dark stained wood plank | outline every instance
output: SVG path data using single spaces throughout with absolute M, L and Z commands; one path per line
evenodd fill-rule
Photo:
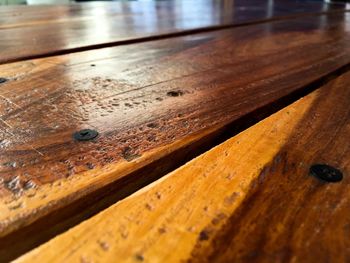
M 266 0 L 242 1 L 223 0 L 219 1 L 211 0 L 200 1 L 194 0 L 184 1 L 114 2 L 109 3 L 79 4 L 63 6 L 15 7 L 5 7 L 0 10 L 0 30 L 1 34 L 0 51 L 0 63 L 12 62 L 30 58 L 36 58 L 56 54 L 60 54 L 125 43 L 146 40 L 153 37 L 166 36 L 170 35 L 223 26 L 229 26 L 247 23 L 313 13 L 326 12 L 343 12 L 345 5 L 334 5 L 312 2 L 299 2 L 288 0 L 273 2 Z
M 119 262 L 311 262 L 347 262 L 350 257 L 349 245 L 350 203 L 350 107 L 350 73 L 348 72 L 319 89 L 202 155 L 157 182 L 112 206 L 99 214 L 29 253 L 15 262 L 34 262 L 38 260 L 46 260 L 50 262 L 112 262 L 117 258 Z M 326 163 L 343 171 L 344 180 L 336 183 L 327 183 L 309 175 L 309 168 L 315 163 Z
M 350 62 L 348 22 L 336 15 L 257 25 L 139 44 L 97 50 L 0 66 L 1 72 L 10 80 L 0 85 L 0 122 L 1 131 L 0 174 L 2 181 L 0 192 L 0 245 L 0 257 L 10 257 L 39 243 L 73 223 L 89 216 L 108 204 L 157 178 L 197 154 L 204 147 L 211 146 L 225 127 L 243 122 L 242 117 L 262 114 L 270 106 L 319 79 L 337 70 Z M 78 142 L 72 138 L 73 133 L 84 128 L 96 129 L 101 134 L 94 141 Z

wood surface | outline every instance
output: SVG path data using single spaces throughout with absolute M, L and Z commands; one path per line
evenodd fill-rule
M 276 22 L 145 43 L 97 50 L 50 58 L 3 65 L 0 70 L 9 81 L 1 84 L 0 95 L 0 142 L 0 174 L 2 183 L 0 190 L 0 258 L 14 257 L 90 215 L 161 176 L 202 151 L 202 147 L 212 146 L 216 137 L 229 125 L 237 125 L 257 116 L 267 114 L 284 98 L 291 96 L 322 77 L 327 76 L 350 62 L 349 25 L 343 18 L 335 15 Z M 73 133 L 84 128 L 96 129 L 100 134 L 95 140 L 88 142 L 77 142 L 72 137 Z
M 349 245 L 350 207 L 350 107 L 350 72 L 329 82 L 324 86 L 195 159 L 166 176 L 20 258 L 17 262 L 34 262 L 41 260 L 52 262 L 157 262 L 340 262 L 347 262 L 350 257 Z M 337 183 L 327 183 L 309 175 L 309 167 L 316 163 L 326 163 L 343 171 L 344 179 Z
M 239 16 L 239 19 L 253 20 L 259 17 L 266 19 L 276 16 L 280 16 L 303 13 L 309 14 L 322 12 L 348 10 L 345 3 L 327 3 L 311 1 L 282 0 L 271 3 L 267 0 L 257 1 L 259 0 L 222 0 L 218 1 L 208 0 L 187 0 L 185 1 L 160 1 L 150 2 L 146 1 L 134 2 L 133 1 L 97 2 L 72 3 L 68 5 L 32 5 L 2 6 L 0 13 L 0 28 L 26 27 L 42 23 L 57 23 L 65 21 L 96 18 L 100 15 L 115 16 L 134 16 L 147 14 L 157 17 L 157 13 L 166 12 L 170 14 L 183 15 L 192 15 L 192 17 L 198 17 L 198 12 L 209 12 L 201 15 L 206 16 L 213 16 L 220 20 L 233 21 L 231 15 Z
M 286 0 L 273 2 L 266 0 L 241 1 L 225 0 L 218 1 L 214 0 L 189 0 L 185 1 L 114 2 L 110 3 L 77 4 L 64 6 L 2 7 L 0 11 L 0 30 L 1 34 L 0 51 L 0 64 L 32 58 L 42 57 L 55 54 L 60 54 L 114 45 L 147 40 L 157 37 L 163 37 L 181 33 L 188 33 L 204 29 L 236 25 L 258 21 L 268 20 L 305 14 L 325 12 L 342 12 L 346 9 L 346 5 L 338 4 L 331 5 L 321 3 Z

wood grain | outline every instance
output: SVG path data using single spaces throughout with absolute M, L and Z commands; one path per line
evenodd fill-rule
M 116 262 L 164 262 L 347 262 L 350 256 L 349 246 L 350 204 L 350 149 L 349 145 L 350 127 L 350 88 L 350 73 L 346 73 L 321 88 L 202 155 L 156 182 L 114 205 L 92 218 L 25 255 L 15 262 L 34 262 L 38 260 L 53 262 Z M 315 163 L 326 163 L 343 170 L 344 180 L 338 183 L 325 183 L 309 175 L 309 167 Z
M 0 173 L 2 182 L 0 190 L 0 258 L 9 257 L 26 250 L 71 225 L 89 216 L 108 204 L 146 184 L 182 163 L 200 151 L 204 145 L 211 146 L 214 140 L 225 127 L 243 122 L 242 117 L 252 118 L 271 111 L 268 107 L 304 88 L 311 83 L 335 71 L 350 62 L 348 23 L 338 16 L 323 16 L 283 22 L 277 22 L 165 40 L 86 52 L 1 66 L 1 70 L 10 81 L 1 84 L 0 95 L 1 136 Z M 77 142 L 71 137 L 74 132 L 84 128 L 96 129 L 100 134 L 98 138 L 89 142 Z
M 236 25 L 251 22 L 275 19 L 303 14 L 326 12 L 342 12 L 346 9 L 346 5 L 333 5 L 310 2 L 297 2 L 289 0 L 285 0 L 274 3 L 267 0 L 241 1 L 190 0 L 184 1 L 114 2 L 110 3 L 78 4 L 65 6 L 13 7 L 3 7 L 0 11 L 0 30 L 1 34 L 0 53 L 0 63 L 4 63 L 56 54 L 60 54 L 138 41 L 149 40 L 150 38 L 187 32 L 188 33 L 205 28 Z

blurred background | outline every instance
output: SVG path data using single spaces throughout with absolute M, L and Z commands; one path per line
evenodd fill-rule
M 59 4 L 65 4 L 78 2 L 82 2 L 101 1 L 119 1 L 117 2 L 126 1 L 124 2 L 131 1 L 143 2 L 160 1 L 165 1 L 163 0 L 0 0 L 0 6 L 3 5 L 26 5 L 45 4 L 54 4 L 52 5 Z
M 45 4 L 67 4 L 73 2 L 79 2 L 96 1 L 100 1 L 98 0 L 0 0 L 0 6 L 3 5 L 26 5 Z M 328 0 L 312 0 L 310 1 L 319 2 L 349 2 L 350 0 L 334 0 L 336 1 Z M 160 1 L 165 1 L 163 0 L 109 0 L 112 1 L 136 1 L 141 2 Z M 102 0 L 105 1 L 107 0 Z
M 0 6 L 3 5 L 26 5 L 45 4 L 65 4 L 77 2 L 82 2 L 101 1 L 99 0 L 0 0 Z M 118 1 L 136 1 L 141 2 L 160 1 L 158 0 L 115 0 Z M 101 0 L 104 1 L 116 1 L 114 0 Z

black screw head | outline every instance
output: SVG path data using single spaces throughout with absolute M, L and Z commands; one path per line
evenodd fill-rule
M 88 141 L 93 139 L 97 137 L 98 136 L 98 132 L 94 130 L 88 129 L 85 129 L 78 131 L 73 134 L 74 139 L 78 141 Z
M 310 175 L 314 176 L 319 179 L 328 182 L 338 182 L 342 180 L 343 179 L 343 175 L 341 171 L 331 166 L 324 164 L 315 164 L 311 166 L 309 171 L 310 173 Z
M 8 80 L 8 79 L 1 77 L 0 78 L 0 84 L 3 83 L 7 82 Z

